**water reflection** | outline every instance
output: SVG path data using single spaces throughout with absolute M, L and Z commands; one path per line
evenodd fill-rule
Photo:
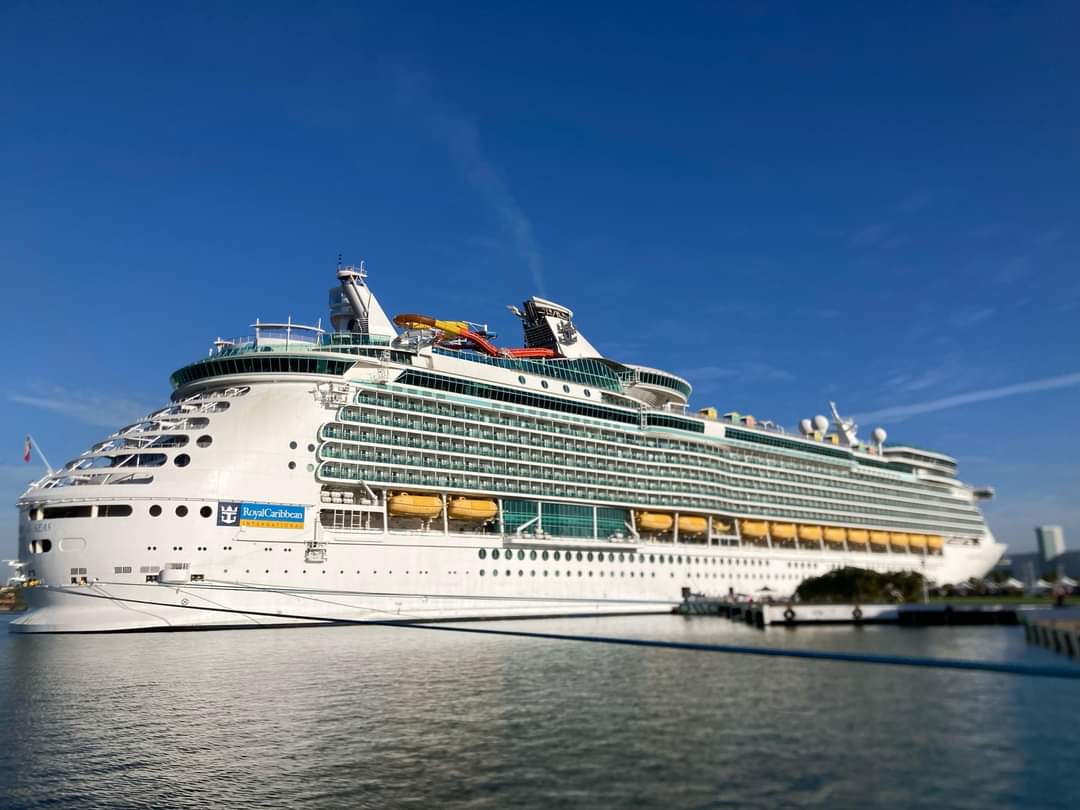
M 1080 716 L 1080 691 L 1074 683 L 986 674 L 729 656 L 467 635 L 399 628 L 359 627 L 102 636 L 0 637 L 0 718 L 8 732 L 0 758 L 0 792 L 9 807 L 35 807 L 64 802 L 95 808 L 137 805 L 203 807 L 209 804 L 378 807 L 453 803 L 471 807 L 538 806 L 739 807 L 804 805 L 838 807 L 934 802 L 951 807 L 1007 807 L 1030 802 L 1052 807 L 1076 788 L 1061 751 L 1080 740 L 1060 719 Z M 1025 644 L 1017 628 L 838 628 L 756 631 L 715 618 L 658 617 L 494 623 L 493 627 L 748 644 L 761 644 L 1063 664 L 1063 659 Z

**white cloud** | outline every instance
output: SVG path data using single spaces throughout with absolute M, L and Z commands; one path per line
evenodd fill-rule
M 887 421 L 901 421 L 916 415 L 1024 394 L 1035 393 L 1080 385 L 1080 371 L 1056 377 L 960 394 L 919 403 L 890 407 L 856 415 L 857 420 L 863 422 L 874 420 Z
M 695 385 L 705 387 L 722 381 L 747 382 L 769 382 L 788 381 L 794 378 L 791 373 L 765 363 L 753 362 L 742 362 L 727 366 L 706 366 L 679 370 L 677 373 Z
M 115 429 L 138 418 L 152 409 L 145 404 L 130 398 L 112 396 L 85 390 L 75 390 L 60 386 L 43 384 L 30 384 L 25 393 L 9 393 L 6 398 L 12 402 L 56 413 L 87 424 Z
M 422 71 L 399 68 L 394 72 L 395 88 L 400 103 L 415 111 L 437 139 L 446 146 L 467 180 L 482 195 L 511 237 L 518 252 L 529 271 L 534 285 L 541 296 L 546 296 L 546 289 L 542 255 L 535 237 L 532 223 L 515 199 L 502 175 L 483 152 L 476 126 L 463 115 L 451 109 L 435 97 L 431 90 L 429 77 Z

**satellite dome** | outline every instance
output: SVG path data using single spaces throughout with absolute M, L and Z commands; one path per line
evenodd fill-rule
M 805 436 L 812 434 L 813 430 L 813 424 L 809 418 L 803 418 L 799 424 L 800 432 Z
M 873 430 L 872 435 L 873 439 L 875 443 L 880 445 L 884 443 L 887 437 L 887 432 L 882 427 L 878 427 Z
M 813 424 L 814 429 L 819 432 L 825 432 L 829 426 L 829 420 L 824 416 L 819 414 L 814 417 Z

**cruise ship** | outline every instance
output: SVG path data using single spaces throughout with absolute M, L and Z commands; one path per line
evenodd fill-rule
M 955 460 L 939 452 L 888 444 L 881 428 L 865 443 L 836 407 L 790 431 L 747 415 L 690 409 L 691 384 L 673 373 L 607 358 L 584 336 L 567 307 L 535 296 L 512 310 L 524 329 L 523 347 L 502 349 L 485 325 L 404 312 L 390 319 L 373 293 L 363 267 L 339 266 L 330 297 L 330 326 L 256 322 L 250 337 L 214 340 L 208 355 L 174 371 L 169 404 L 106 437 L 79 456 L 31 484 L 19 500 L 18 557 L 12 579 L 23 585 L 30 610 L 10 625 L 15 632 L 90 632 L 667 612 L 689 594 L 784 599 L 805 579 L 845 565 L 885 571 L 913 570 L 940 584 L 985 574 L 1002 555 L 976 504 L 993 493 L 958 481 Z

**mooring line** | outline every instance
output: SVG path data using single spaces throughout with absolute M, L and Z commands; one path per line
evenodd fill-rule
M 536 639 L 596 643 L 636 647 L 771 657 L 775 657 L 940 669 L 949 669 L 1080 680 L 1080 667 L 1048 666 L 986 661 L 870 654 L 815 650 L 802 650 L 762 647 L 598 636 L 454 626 L 443 624 L 370 621 L 364 623 L 396 627 Z

